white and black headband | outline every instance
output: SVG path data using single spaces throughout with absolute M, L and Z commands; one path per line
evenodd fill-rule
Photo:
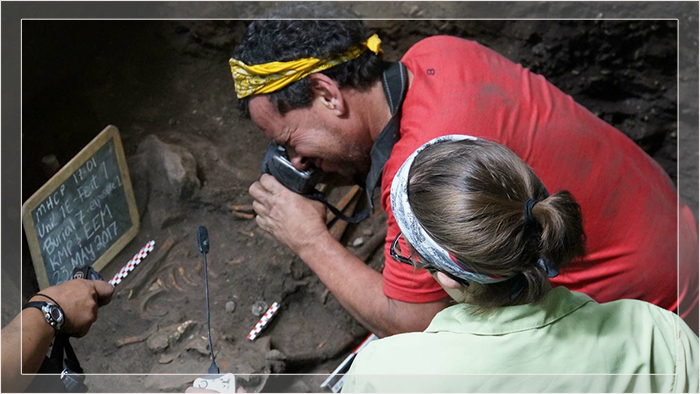
M 505 281 L 511 278 L 483 274 L 479 273 L 467 264 L 459 260 L 436 242 L 426 231 L 414 215 L 408 200 L 408 183 L 410 170 L 417 155 L 429 146 L 443 142 L 465 140 L 479 140 L 479 138 L 466 135 L 445 135 L 433 139 L 424 144 L 409 156 L 400 168 L 393 180 L 391 188 L 391 206 L 393 214 L 406 241 L 425 259 L 432 265 L 458 278 L 471 282 L 483 284 L 491 284 Z M 538 263 L 550 278 L 558 275 L 558 270 L 545 259 L 539 258 Z M 533 199 L 528 199 L 525 204 L 525 219 L 526 223 L 534 221 L 530 212 L 537 201 Z
M 410 169 L 417 155 L 427 147 L 442 142 L 464 140 L 478 140 L 476 137 L 464 135 L 445 135 L 431 140 L 420 147 L 410 156 L 406 160 L 400 168 L 393 180 L 391 190 L 391 206 L 393 214 L 405 239 L 423 258 L 428 260 L 430 264 L 458 278 L 471 282 L 486 284 L 502 282 L 510 278 L 481 274 L 476 272 L 435 242 L 418 221 L 411 208 L 408 198 L 408 182 Z

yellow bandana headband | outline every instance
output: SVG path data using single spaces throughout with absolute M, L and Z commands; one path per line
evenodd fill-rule
M 381 41 L 377 34 L 373 34 L 362 46 L 354 46 L 333 60 L 323 60 L 311 57 L 285 62 L 273 62 L 257 65 L 249 66 L 238 60 L 231 58 L 229 62 L 238 99 L 253 95 L 274 92 L 313 73 L 319 72 L 358 57 L 367 49 L 378 55 L 381 51 L 380 46 Z

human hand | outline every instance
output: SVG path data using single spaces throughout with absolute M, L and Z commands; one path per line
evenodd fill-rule
M 313 243 L 315 239 L 328 231 L 325 222 L 326 213 L 324 205 L 318 201 L 314 201 L 291 191 L 285 187 L 272 176 L 264 173 L 259 180 L 250 186 L 249 193 L 254 199 L 253 208 L 257 214 L 256 221 L 261 229 L 270 233 L 298 254 L 304 248 Z
M 63 332 L 80 337 L 86 335 L 92 324 L 96 321 L 98 314 L 98 307 L 108 304 L 111 300 L 114 289 L 115 288 L 106 281 L 98 280 L 72 279 L 57 285 L 42 290 L 41 293 L 54 299 L 60 306 L 63 310 L 64 314 L 65 324 L 63 328 Z M 40 295 L 32 296 L 32 301 L 51 301 Z

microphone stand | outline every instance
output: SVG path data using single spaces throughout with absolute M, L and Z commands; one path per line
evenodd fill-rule
M 207 371 L 211 374 L 218 374 L 220 371 L 218 366 L 216 365 L 211 336 L 210 312 L 209 299 L 207 265 L 207 253 L 209 250 L 209 242 L 207 230 L 204 226 L 200 226 L 197 231 L 198 237 L 198 243 L 199 249 L 203 256 L 204 262 L 205 296 L 206 294 L 206 307 L 208 339 L 210 352 L 212 363 Z

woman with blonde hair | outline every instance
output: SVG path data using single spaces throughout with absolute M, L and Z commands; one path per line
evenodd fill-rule
M 425 332 L 401 334 L 373 342 L 358 355 L 346 379 L 343 392 L 698 392 L 698 338 L 677 315 L 643 301 L 623 300 L 600 304 L 584 294 L 570 291 L 563 287 L 552 288 L 548 279 L 559 275 L 559 268 L 568 263 L 569 270 L 586 270 L 576 261 L 586 253 L 581 209 L 568 191 L 558 191 L 550 195 L 542 182 L 526 164 L 507 148 L 495 143 L 463 135 L 448 135 L 431 140 L 413 153 L 398 171 L 391 188 L 391 206 L 401 231 L 394 241 L 390 255 L 397 261 L 428 270 L 456 302 L 436 315 Z

